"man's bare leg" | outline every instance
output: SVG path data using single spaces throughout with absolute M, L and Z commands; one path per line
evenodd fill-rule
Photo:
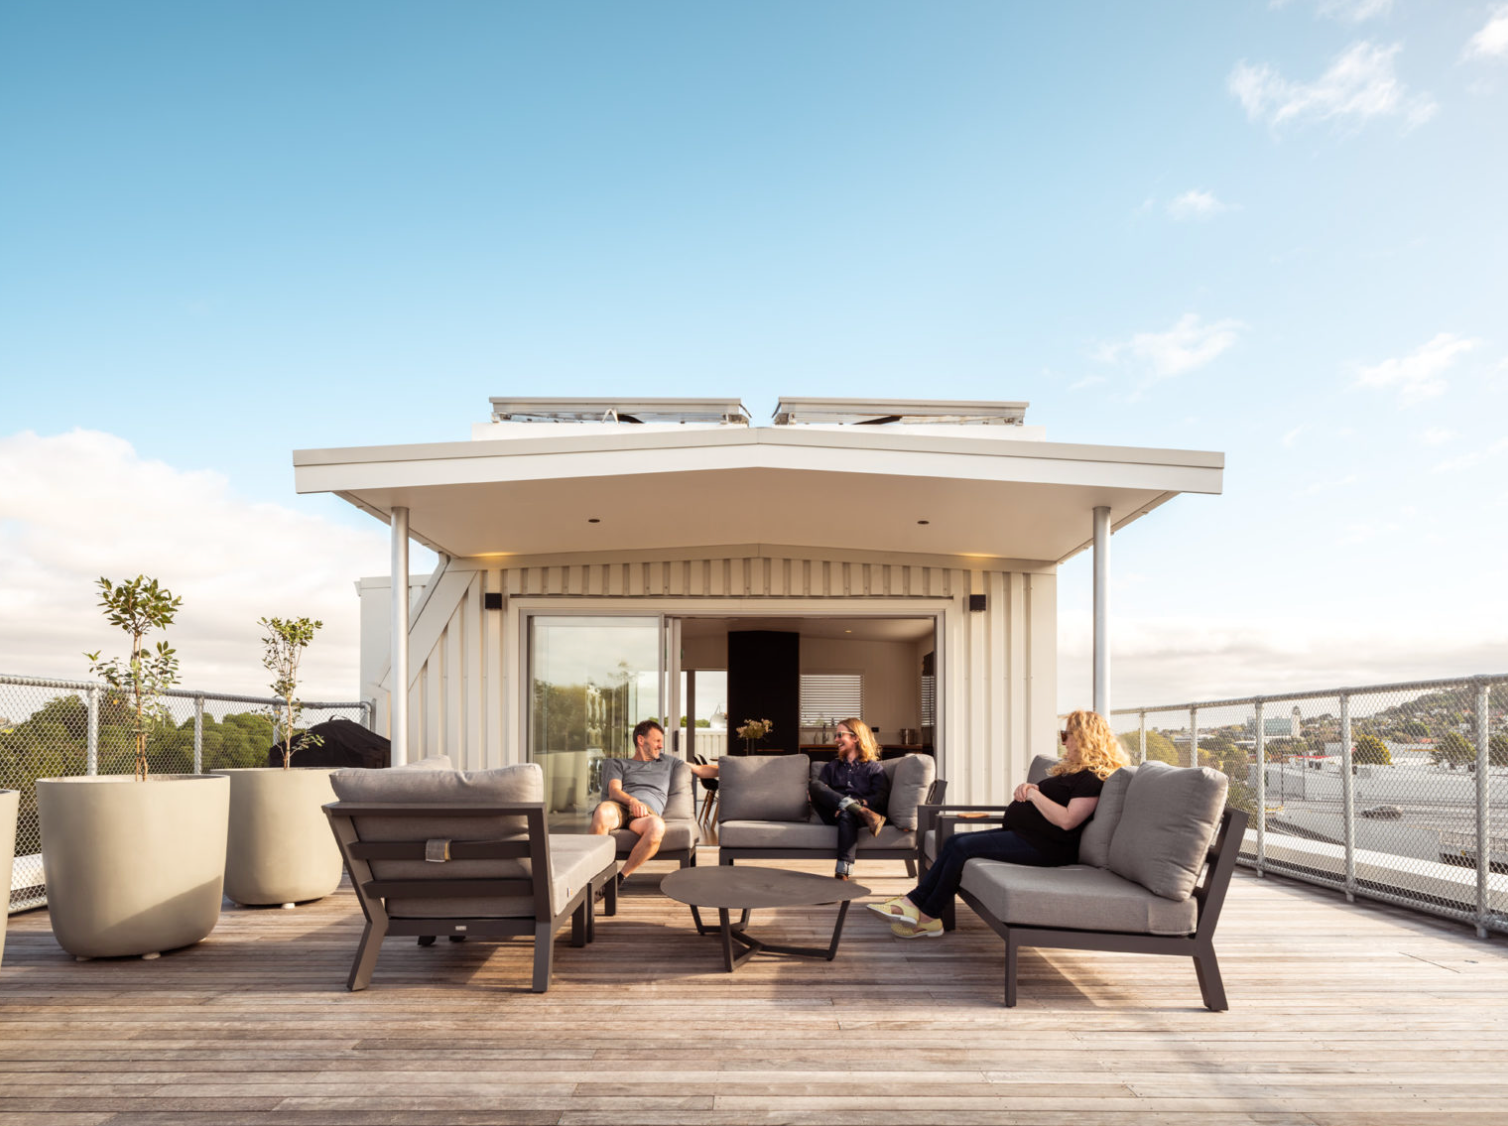
M 590 833 L 594 835 L 605 835 L 623 826 L 624 811 L 618 802 L 606 801 L 599 804 L 593 812 L 590 827 Z
M 624 863 L 621 875 L 626 877 L 656 854 L 664 836 L 665 826 L 661 817 L 651 814 L 645 817 L 636 819 L 629 823 L 628 828 L 639 835 L 639 839 Z

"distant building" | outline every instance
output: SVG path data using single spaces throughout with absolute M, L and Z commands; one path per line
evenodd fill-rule
M 1290 715 L 1285 717 L 1263 717 L 1263 735 L 1268 738 L 1300 738 L 1302 733 L 1302 719 L 1299 708 L 1296 704 L 1292 709 Z M 1245 722 L 1245 734 L 1248 739 L 1254 739 L 1257 732 L 1256 718 L 1252 717 Z

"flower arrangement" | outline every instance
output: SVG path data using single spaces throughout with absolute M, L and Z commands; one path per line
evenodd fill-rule
M 765 737 L 773 728 L 773 722 L 768 719 L 757 720 L 753 719 L 746 719 L 743 724 L 735 729 L 735 733 L 745 740 L 746 754 L 752 753 L 752 743 Z

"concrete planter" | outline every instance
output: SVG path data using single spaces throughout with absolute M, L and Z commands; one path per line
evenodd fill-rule
M 0 885 L 7 891 L 7 911 L 4 917 L 0 917 L 0 964 L 3 964 L 5 938 L 14 855 L 14 846 L 19 804 L 19 792 L 12 790 L 0 790 Z
M 216 927 L 221 907 L 230 789 L 227 779 L 212 776 L 158 775 L 140 783 L 130 775 L 41 779 L 36 783 L 49 914 L 54 934 L 61 947 L 80 958 L 150 955 L 200 942 Z
M 240 905 L 287 905 L 326 897 L 338 887 L 344 865 L 322 805 L 337 800 L 330 783 L 331 768 L 295 768 L 288 771 L 278 767 L 214 771 L 230 780 L 229 831 L 225 865 L 225 894 Z

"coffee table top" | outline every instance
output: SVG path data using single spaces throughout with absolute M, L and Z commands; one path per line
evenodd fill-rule
M 778 869 L 722 865 L 715 867 L 685 868 L 672 872 L 662 879 L 661 890 L 668 898 L 693 906 L 714 908 L 745 909 L 824 904 L 850 901 L 870 894 L 870 889 L 855 882 L 801 872 Z

